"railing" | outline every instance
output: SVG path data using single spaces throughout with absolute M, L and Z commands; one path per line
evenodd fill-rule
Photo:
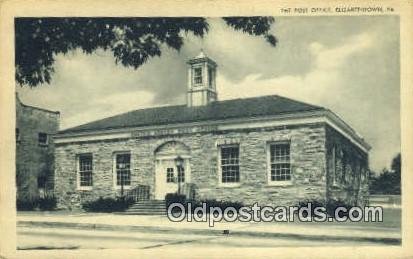
M 196 198 L 196 185 L 193 183 L 184 183 L 181 188 L 180 193 L 185 195 L 187 200 L 195 200 Z
M 136 202 L 140 201 L 149 200 L 150 194 L 150 186 L 146 185 L 138 185 L 132 188 L 133 189 L 128 190 L 125 196 L 127 199 L 131 199 Z

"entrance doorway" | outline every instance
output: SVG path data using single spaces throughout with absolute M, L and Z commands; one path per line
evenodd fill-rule
M 155 154 L 156 161 L 155 164 L 155 199 L 160 200 L 165 199 L 165 195 L 169 193 L 179 193 L 183 189 L 185 184 L 190 182 L 190 151 L 187 146 L 180 142 L 174 141 L 165 143 L 156 149 Z

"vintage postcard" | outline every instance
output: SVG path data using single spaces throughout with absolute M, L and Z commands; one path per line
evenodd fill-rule
M 0 11 L 1 57 L 1 229 L 0 254 L 1 258 L 166 257 L 330 257 L 396 258 L 413 256 L 412 243 L 412 107 L 412 1 L 313 2 L 237 1 L 73 1 L 2 1 Z

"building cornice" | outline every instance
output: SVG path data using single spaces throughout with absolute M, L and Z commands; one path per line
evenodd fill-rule
M 152 136 L 153 137 L 163 135 L 193 134 L 202 132 L 225 131 L 244 129 L 264 128 L 273 127 L 311 124 L 318 123 L 324 123 L 330 126 L 336 130 L 365 152 L 367 153 L 371 147 L 366 143 L 362 137 L 347 124 L 335 114 L 329 110 L 316 110 L 297 113 L 280 114 L 273 116 L 266 116 L 207 121 L 186 123 L 178 123 L 163 125 L 136 127 L 132 127 L 117 129 L 111 129 L 90 131 L 59 133 L 54 136 L 55 144 L 64 143 L 121 139 L 136 138 Z

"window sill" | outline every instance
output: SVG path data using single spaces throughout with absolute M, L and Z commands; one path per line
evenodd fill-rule
M 80 191 L 90 191 L 94 188 L 92 186 L 88 187 L 84 186 L 82 187 L 78 187 L 77 190 Z
M 240 187 L 241 184 L 239 183 L 221 183 L 220 182 L 219 187 L 230 188 L 235 188 Z
M 123 189 L 126 190 L 127 190 L 131 189 L 131 185 L 125 185 L 124 187 L 123 185 Z M 117 190 L 121 190 L 122 188 L 121 186 L 115 186 L 116 191 Z
M 269 183 L 268 181 L 268 186 L 292 186 L 293 184 L 293 182 L 291 181 L 270 181 Z

